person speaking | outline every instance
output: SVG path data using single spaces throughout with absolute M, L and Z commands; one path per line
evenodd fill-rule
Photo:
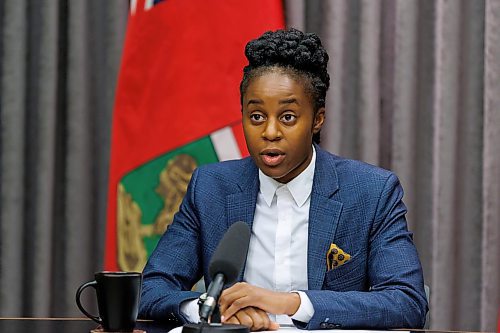
M 244 67 L 240 90 L 243 129 L 250 157 L 203 166 L 195 170 L 180 208 L 171 225 L 161 239 L 145 267 L 140 317 L 161 320 L 172 319 L 183 323 L 199 321 L 197 301 L 200 295 L 190 289 L 203 275 L 207 284 L 211 282 L 208 267 L 215 248 L 227 229 L 236 221 L 243 221 L 252 229 L 245 265 L 237 283 L 226 288 L 218 300 L 222 322 L 245 325 L 254 330 L 274 330 L 281 324 L 291 324 L 304 329 L 359 328 L 385 329 L 392 328 L 421 328 L 424 324 L 427 306 L 421 265 L 406 222 L 402 188 L 395 173 L 365 163 L 336 156 L 320 148 L 320 133 L 326 115 L 325 103 L 329 82 L 327 67 L 329 57 L 317 35 L 291 29 L 268 32 L 247 44 L 245 52 L 249 64 Z

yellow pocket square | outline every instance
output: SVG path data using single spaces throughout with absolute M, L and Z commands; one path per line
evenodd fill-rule
M 332 243 L 327 253 L 327 269 L 330 270 L 337 268 L 349 261 L 351 257 L 350 254 L 349 254 L 345 252 L 336 245 L 337 244 Z

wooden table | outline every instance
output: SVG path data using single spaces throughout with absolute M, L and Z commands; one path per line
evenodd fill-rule
M 84 333 L 88 333 L 98 327 L 98 324 L 86 318 L 0 318 L 0 333 Z M 174 325 L 167 323 L 161 323 L 150 321 L 139 320 L 136 325 L 136 328 L 146 331 L 148 333 L 166 333 L 175 327 Z M 450 331 L 416 330 L 412 330 L 412 332 L 429 333 L 464 333 L 466 332 Z M 315 331 L 319 333 L 322 331 L 321 330 Z M 395 333 L 399 330 L 394 330 Z

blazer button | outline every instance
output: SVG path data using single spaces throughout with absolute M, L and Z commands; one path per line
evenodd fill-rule
M 326 322 L 322 322 L 321 324 L 320 322 L 320 328 L 324 329 L 328 328 L 328 326 Z

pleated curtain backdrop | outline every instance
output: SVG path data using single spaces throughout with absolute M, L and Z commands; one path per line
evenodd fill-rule
M 102 270 L 111 117 L 117 76 L 122 51 L 129 1 L 72 0 L 0 0 L 0 75 L 1 79 L 0 102 L 1 135 L 0 154 L 0 228 L 0 316 L 81 316 L 74 302 L 75 289 L 82 283 L 93 278 L 93 271 Z
M 500 0 L 285 0 L 287 25 L 320 34 L 330 55 L 331 88 L 328 95 L 326 128 L 322 132 L 322 146 L 337 154 L 358 159 L 394 170 L 399 176 L 405 189 L 409 223 L 423 263 L 426 282 L 431 288 L 431 328 L 495 331 L 498 311 L 500 262 Z M 74 304 L 74 292 L 79 284 L 91 278 L 93 272 L 102 268 L 111 112 L 127 19 L 128 1 L 74 0 L 0 0 L 0 121 L 1 131 L 0 154 L 0 316 L 81 316 Z
M 494 331 L 499 308 L 500 278 L 500 0 L 421 0 L 417 1 L 399 0 L 376 1 L 368 0 L 286 0 L 287 25 L 319 34 L 329 52 L 331 85 L 327 101 L 326 130 L 322 131 L 322 146 L 333 152 L 394 170 L 400 178 L 405 191 L 405 202 L 408 207 L 408 220 L 424 267 L 425 281 L 431 287 L 430 308 L 431 328 Z

